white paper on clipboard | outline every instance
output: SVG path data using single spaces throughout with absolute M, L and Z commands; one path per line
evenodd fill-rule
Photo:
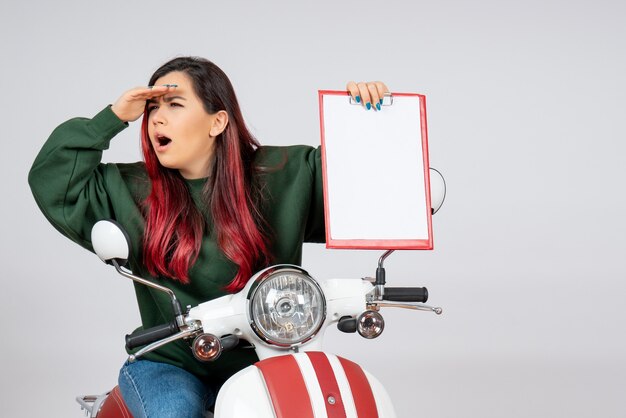
M 433 245 L 430 203 L 425 97 L 417 94 L 393 93 L 391 104 L 383 106 L 380 111 L 367 110 L 361 105 L 351 104 L 350 97 L 346 92 L 330 91 L 319 91 L 326 226 L 326 240 L 328 248 L 415 249 L 432 249 Z

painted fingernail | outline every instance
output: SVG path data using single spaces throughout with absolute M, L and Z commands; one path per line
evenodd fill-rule
M 177 87 L 177 84 L 165 84 L 162 86 L 169 87 Z
M 380 105 L 384 104 L 383 103 L 383 99 L 381 97 L 380 101 Z
M 372 109 L 370 108 L 372 107 L 370 102 L 367 102 L 366 105 L 366 109 L 368 110 Z
M 381 108 L 381 107 L 380 103 L 378 103 L 376 104 L 376 108 L 379 112 Z
M 359 95 L 358 95 L 355 97 L 356 103 L 360 103 L 361 101 L 361 99 Z

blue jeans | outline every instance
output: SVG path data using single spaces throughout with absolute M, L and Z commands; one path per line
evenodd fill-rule
M 178 367 L 172 365 L 144 360 L 139 360 L 133 363 L 126 362 L 120 371 L 119 378 L 119 385 L 122 396 L 134 418 L 203 418 L 207 410 L 214 404 L 216 396 L 213 389 L 192 374 Z

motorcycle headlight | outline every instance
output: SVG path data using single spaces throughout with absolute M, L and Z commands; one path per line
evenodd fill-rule
M 310 277 L 307 272 L 296 266 L 279 265 L 266 270 L 258 276 L 248 292 L 248 314 L 251 325 L 257 335 L 269 344 L 287 347 L 303 343 L 307 341 L 317 333 L 325 320 L 326 312 L 325 298 L 321 289 L 315 280 Z

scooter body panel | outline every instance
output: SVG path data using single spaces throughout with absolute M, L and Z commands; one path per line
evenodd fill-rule
M 254 366 L 249 366 L 232 376 L 222 387 L 219 392 L 214 410 L 214 417 L 233 417 L 268 418 L 274 418 L 276 417 L 269 399 L 263 378 L 259 370 Z
M 377 379 L 354 363 L 331 354 L 320 352 L 308 352 L 274 357 L 259 362 L 237 373 L 226 382 L 219 392 L 215 408 L 215 418 L 231 418 L 243 416 L 257 418 L 285 418 L 289 417 L 308 418 L 396 418 L 390 398 L 382 385 Z

